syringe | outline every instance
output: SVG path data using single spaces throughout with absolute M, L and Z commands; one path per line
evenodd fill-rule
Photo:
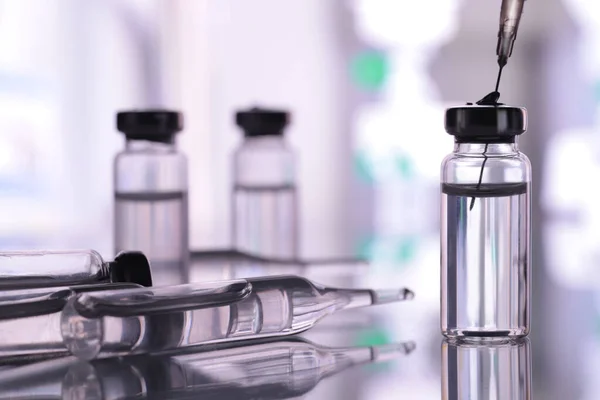
M 141 252 L 123 252 L 117 255 L 114 261 L 108 262 L 104 261 L 98 253 L 92 250 L 74 250 L 72 251 L 22 251 L 0 252 L 0 290 L 8 290 L 83 285 L 108 282 L 127 282 L 136 283 L 143 286 L 151 286 L 152 282 L 149 262 Z
M 158 356 L 140 357 L 127 357 L 118 361 L 114 359 L 98 360 L 88 364 L 74 365 L 64 378 L 62 391 L 64 399 L 76 399 L 76 394 L 85 393 L 87 399 L 100 399 L 99 394 L 110 394 L 110 398 L 128 398 L 137 396 L 146 398 L 167 399 L 195 399 L 258 398 L 263 399 L 296 397 L 309 392 L 324 378 L 338 373 L 352 366 L 386 361 L 410 354 L 415 348 L 414 342 L 410 342 L 368 347 L 333 348 L 320 346 L 302 339 L 287 339 L 227 348 L 222 346 L 216 350 L 171 357 Z
M 502 0 L 498 35 L 496 52 L 499 70 L 494 92 L 498 92 L 503 69 L 512 54 L 513 49 L 516 39 L 524 6 L 525 0 Z
M 180 304 L 178 297 L 187 290 L 188 285 L 108 292 L 82 294 L 73 298 L 63 310 L 61 328 L 65 344 L 73 354 L 82 359 L 92 359 L 100 355 L 117 355 L 155 352 L 219 342 L 253 339 L 294 334 L 307 330 L 324 317 L 339 310 L 412 299 L 414 295 L 409 289 L 375 291 L 370 290 L 336 289 L 317 285 L 296 275 L 247 279 L 252 288 L 250 294 L 243 301 L 219 304 L 218 299 L 232 290 L 229 282 L 208 283 L 204 285 L 206 297 L 196 303 Z M 171 298 L 170 304 L 162 300 L 167 296 Z
M 501 69 L 505 66 L 512 53 L 518 30 L 525 0 L 502 0 L 499 27 L 497 46 L 496 52 L 498 57 L 498 63 Z
M 43 288 L 7 291 L 0 291 L 0 364 L 30 361 L 36 359 L 69 354 L 63 343 L 60 328 L 60 313 L 70 297 L 86 291 L 93 291 L 140 288 L 140 285 L 129 283 L 105 283 L 103 284 L 75 286 L 71 287 Z

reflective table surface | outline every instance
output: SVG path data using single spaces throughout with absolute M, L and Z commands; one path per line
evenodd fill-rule
M 248 276 L 295 273 L 323 284 L 344 287 L 392 288 L 406 286 L 415 290 L 417 297 L 412 301 L 349 311 L 330 316 L 300 336 L 258 341 L 249 341 L 191 349 L 181 352 L 124 357 L 82 362 L 72 358 L 61 358 L 28 364 L 0 366 L 0 399 L 116 399 L 137 398 L 160 399 L 382 399 L 400 398 L 413 399 L 531 399 L 535 393 L 536 398 L 554 399 L 546 386 L 535 381 L 532 352 L 536 345 L 533 339 L 487 343 L 460 343 L 444 341 L 439 331 L 439 297 L 434 270 L 430 271 L 433 289 L 423 285 L 423 277 L 390 270 L 379 270 L 349 261 L 324 265 L 265 265 L 246 263 L 242 267 L 204 261 L 193 265 L 192 276 L 194 281 L 226 279 Z

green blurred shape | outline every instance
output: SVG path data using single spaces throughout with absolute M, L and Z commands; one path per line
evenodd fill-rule
M 396 248 L 395 261 L 401 265 L 406 264 L 413 260 L 416 254 L 416 250 L 417 242 L 416 238 L 412 237 L 408 237 L 400 240 L 400 242 Z
M 397 171 L 399 172 L 401 177 L 407 180 L 413 178 L 415 169 L 414 164 L 412 160 L 409 156 L 403 155 L 396 155 L 394 160 Z
M 375 237 L 366 237 L 361 239 L 357 247 L 356 256 L 361 259 L 372 260 L 374 256 L 374 251 Z
M 600 80 L 599 80 L 595 82 L 592 87 L 594 98 L 594 100 L 598 103 L 600 103 Z
M 372 164 L 367 155 L 363 152 L 357 152 L 354 156 L 354 168 L 358 177 L 363 181 L 368 183 L 372 183 L 375 181 L 374 177 L 373 168 Z
M 380 327 L 376 327 L 372 328 L 366 329 L 359 333 L 356 339 L 355 344 L 357 346 L 373 346 L 384 345 L 392 343 L 390 337 L 384 329 Z
M 386 55 L 382 52 L 374 50 L 368 50 L 357 53 L 353 58 L 351 62 L 351 74 L 353 82 L 362 89 L 373 91 L 380 90 L 387 79 L 389 71 L 389 67 Z
M 354 344 L 359 347 L 376 346 L 391 344 L 392 340 L 386 330 L 381 327 L 374 326 L 376 327 L 366 329 L 359 333 L 356 338 Z M 391 368 L 391 361 L 367 365 L 364 368 L 375 373 L 383 372 Z

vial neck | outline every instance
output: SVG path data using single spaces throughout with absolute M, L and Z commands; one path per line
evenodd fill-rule
M 174 152 L 176 148 L 175 144 L 172 138 L 169 142 L 158 142 L 145 140 L 129 139 L 126 140 L 126 145 L 125 147 L 127 151 L 136 152 L 152 152 L 165 153 Z
M 245 141 L 256 142 L 283 142 L 283 135 L 261 135 L 259 136 L 245 136 L 244 139 Z
M 484 152 L 488 155 L 502 155 L 513 154 L 518 153 L 519 150 L 516 142 L 512 143 L 487 143 L 489 144 L 481 143 L 455 143 L 454 149 L 454 153 L 463 154 L 476 154 L 480 155 Z
M 259 146 L 264 147 L 262 146 L 275 147 L 285 147 L 285 142 L 282 135 L 265 135 L 263 136 L 245 136 L 243 142 L 245 145 L 254 146 Z

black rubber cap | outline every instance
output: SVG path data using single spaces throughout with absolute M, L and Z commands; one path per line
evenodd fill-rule
M 124 252 L 120 252 L 115 258 L 114 261 L 110 262 L 109 269 L 110 278 L 111 282 L 115 283 L 119 282 L 124 283 L 135 283 L 143 286 L 150 287 L 152 286 L 152 277 L 150 264 L 148 259 L 142 252 L 134 251 L 128 251 Z
M 496 106 L 490 105 L 465 105 L 467 106 L 453 107 L 446 110 L 445 119 L 445 129 L 449 134 L 454 136 L 457 142 L 489 143 L 494 142 L 514 142 L 514 137 L 525 132 L 527 128 L 527 112 L 525 108 L 513 107 L 501 105 Z
M 248 137 L 265 136 L 279 136 L 283 135 L 284 128 L 289 124 L 289 113 L 283 110 L 263 109 L 254 107 L 248 110 L 244 110 L 236 112 L 236 123 L 244 132 L 244 136 Z
M 145 140 L 161 142 L 168 142 L 172 141 L 175 134 L 183 129 L 183 116 L 181 112 L 166 110 L 140 110 L 138 111 L 126 111 L 118 112 L 116 121 L 117 129 L 125 134 L 126 138 L 136 140 Z

